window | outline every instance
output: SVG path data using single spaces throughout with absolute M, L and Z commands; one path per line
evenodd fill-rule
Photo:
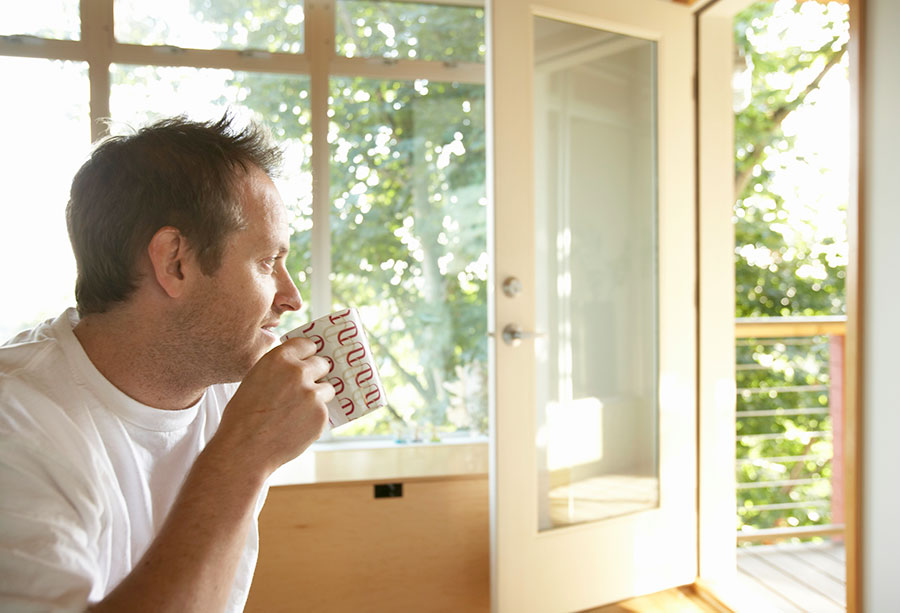
M 0 330 L 4 341 L 22 328 L 57 315 L 66 306 L 74 303 L 75 263 L 68 240 L 64 212 L 71 180 L 89 150 L 90 140 L 88 67 L 85 61 L 0 56 L 0 74 L 9 91 L 17 94 L 0 96 L 0 114 L 6 118 L 4 147 L 0 148 L 0 168 L 4 178 L 0 190 L 3 206 L 0 228 L 0 281 L 4 289 Z
M 283 318 L 283 330 L 348 304 L 361 309 L 392 405 L 337 431 L 334 437 L 367 436 L 403 440 L 437 440 L 462 433 L 483 434 L 487 430 L 486 231 L 483 10 L 479 7 L 372 0 L 332 0 L 314 3 L 262 0 L 241 3 L 183 0 L 156 3 L 152 12 L 135 0 L 59 1 L 59 11 L 26 2 L 8 10 L 0 36 L 0 71 L 16 95 L 0 101 L 13 130 L 3 167 L 16 179 L 4 181 L 5 200 L 13 204 L 2 212 L 2 281 L 18 298 L 3 305 L 0 327 L 4 339 L 73 303 L 74 272 L 63 215 L 69 182 L 93 140 L 161 117 L 184 113 L 199 120 L 220 117 L 224 110 L 265 123 L 285 149 L 285 171 L 277 186 L 293 214 L 293 248 L 289 263 L 305 302 L 303 311 Z

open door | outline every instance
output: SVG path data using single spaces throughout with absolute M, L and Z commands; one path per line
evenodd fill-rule
M 494 404 L 491 467 L 493 611 L 514 612 L 576 611 L 692 582 L 697 575 L 696 314 L 696 273 L 693 78 L 693 16 L 686 7 L 658 0 L 492 0 L 488 5 L 490 58 L 488 78 L 492 193 L 494 202 L 492 324 Z

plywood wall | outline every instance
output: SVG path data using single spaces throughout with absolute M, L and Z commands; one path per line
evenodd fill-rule
M 322 484 L 273 487 L 260 518 L 261 547 L 260 557 L 246 610 L 250 613 L 268 613 L 304 611 L 327 612 L 411 611 L 422 612 L 488 612 L 489 606 L 489 512 L 487 476 L 403 481 L 403 497 L 375 499 L 373 483 Z

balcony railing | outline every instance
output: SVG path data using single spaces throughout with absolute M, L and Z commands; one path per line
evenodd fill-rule
M 841 534 L 843 530 L 843 369 L 845 317 L 737 319 L 736 324 L 736 355 L 737 401 L 736 448 L 738 543 L 769 542 Z

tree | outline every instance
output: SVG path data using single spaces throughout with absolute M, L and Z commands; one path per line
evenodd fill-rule
M 841 314 L 845 311 L 844 292 L 846 240 L 842 224 L 827 225 L 821 210 L 846 210 L 846 201 L 836 194 L 829 203 L 816 196 L 815 190 L 793 191 L 785 188 L 783 177 L 791 173 L 822 178 L 834 170 L 823 167 L 816 155 L 806 156 L 797 150 L 797 135 L 784 127 L 795 117 L 818 103 L 823 82 L 836 71 L 847 72 L 843 64 L 848 32 L 846 7 L 833 3 L 826 6 L 813 2 L 797 4 L 790 0 L 776 3 L 759 1 L 735 18 L 735 36 L 745 83 L 744 97 L 736 113 L 735 219 L 736 315 L 740 317 Z M 830 498 L 831 441 L 814 433 L 831 430 L 826 387 L 830 376 L 824 338 L 812 339 L 753 339 L 737 344 L 738 387 L 745 390 L 738 399 L 738 479 L 739 483 L 782 482 L 771 487 L 739 490 L 739 523 L 761 528 L 829 523 L 828 507 L 759 510 L 760 505 L 804 503 L 820 504 Z M 779 392 L 779 388 L 800 386 L 805 389 Z M 802 409 L 801 413 L 785 414 L 784 409 Z M 804 457 L 794 461 L 778 460 L 788 457 Z M 776 412 L 742 414 L 751 411 Z
M 335 308 L 347 305 L 360 307 L 392 404 L 387 411 L 342 428 L 341 433 L 388 433 L 400 423 L 415 436 L 462 428 L 484 433 L 487 427 L 486 344 L 486 244 L 484 91 L 483 85 L 336 77 L 331 79 L 329 142 L 332 162 L 330 176 L 331 286 Z M 348 2 L 338 4 L 336 46 L 346 54 L 475 61 L 484 54 L 482 10 L 432 6 Z M 235 74 L 234 84 L 252 93 L 243 100 L 283 140 L 308 141 L 308 119 L 303 108 L 309 87 L 305 80 L 252 73 Z M 242 35 L 250 47 L 263 47 L 279 35 L 277 20 L 260 19 L 271 3 L 195 0 L 192 6 L 196 18 L 230 25 L 225 36 Z M 295 232 L 288 267 L 305 278 L 317 272 L 310 269 L 310 232 Z M 438 34 L 448 30 L 457 33 L 451 39 Z
M 841 314 L 846 310 L 843 299 L 846 270 L 846 236 L 840 234 L 828 236 L 816 231 L 815 203 L 799 203 L 811 213 L 805 217 L 796 207 L 785 207 L 786 199 L 797 196 L 781 191 L 774 180 L 778 173 L 793 172 L 815 165 L 816 161 L 791 155 L 797 136 L 785 133 L 784 122 L 797 110 L 817 103 L 816 97 L 823 79 L 833 69 L 847 71 L 840 63 L 845 54 L 848 31 L 846 7 L 835 3 L 826 6 L 812 2 L 797 4 L 790 0 L 776 3 L 758 1 L 735 18 L 735 38 L 749 83 L 746 101 L 736 114 L 735 132 L 736 148 L 736 316 Z M 790 38 L 791 28 L 816 35 L 794 45 Z M 809 27 L 810 20 L 818 24 L 816 28 Z

